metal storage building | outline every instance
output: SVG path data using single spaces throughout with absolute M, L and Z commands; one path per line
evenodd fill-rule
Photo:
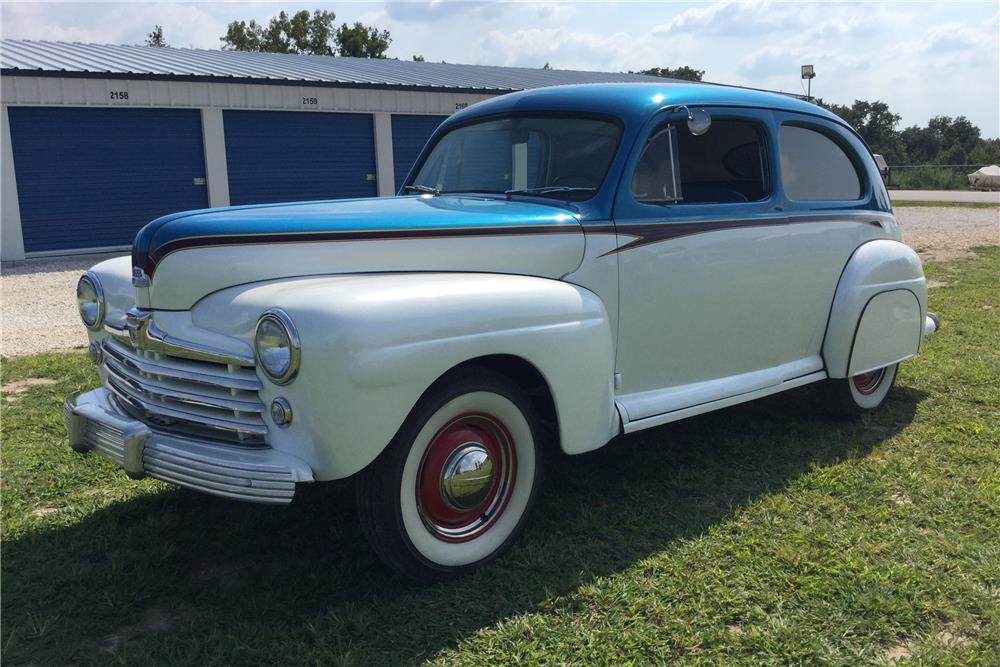
M 37 255 L 127 249 L 139 227 L 162 214 L 188 209 L 252 203 L 394 194 L 428 136 L 447 115 L 485 98 L 527 88 L 574 83 L 651 80 L 641 75 L 297 55 L 10 40 L 0 42 L 2 197 L 2 260 L 15 260 Z

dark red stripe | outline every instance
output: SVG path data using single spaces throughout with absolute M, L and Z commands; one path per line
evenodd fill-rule
M 847 214 L 798 216 L 779 216 L 756 219 L 752 218 L 736 220 L 710 220 L 686 222 L 677 222 L 663 221 L 648 223 L 626 223 L 617 226 L 617 232 L 622 235 L 637 237 L 600 256 L 605 256 L 636 248 L 677 238 L 723 230 L 738 229 L 806 223 L 845 221 L 881 226 L 873 213 L 851 213 Z

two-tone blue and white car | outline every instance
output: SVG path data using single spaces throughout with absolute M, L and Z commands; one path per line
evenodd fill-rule
M 917 354 L 923 336 L 936 330 L 919 257 L 903 243 L 872 153 L 849 125 L 815 105 L 785 96 L 720 86 L 642 83 L 556 87 L 496 97 L 455 114 L 434 133 L 397 197 L 248 206 L 180 213 L 155 220 L 138 233 L 131 256 L 100 263 L 80 279 L 77 296 L 103 386 L 66 399 L 65 414 L 71 447 L 120 463 L 130 477 L 149 476 L 212 494 L 261 503 L 289 503 L 298 484 L 354 477 L 362 526 L 379 556 L 399 571 L 422 578 L 465 572 L 496 557 L 512 544 L 539 492 L 543 452 L 548 446 L 573 455 L 602 447 L 615 437 L 812 383 L 824 383 L 827 400 L 841 410 L 870 411 L 886 401 L 901 362 Z

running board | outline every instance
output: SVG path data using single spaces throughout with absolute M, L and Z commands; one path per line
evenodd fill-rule
M 726 398 L 708 402 L 625 423 L 624 428 L 624 433 L 630 433 L 664 424 L 753 400 L 828 378 L 826 371 L 820 371 L 781 382 L 768 387 Z M 619 405 L 619 410 L 625 414 Z

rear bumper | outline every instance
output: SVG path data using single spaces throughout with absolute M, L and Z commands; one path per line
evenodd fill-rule
M 82 453 L 93 452 L 121 466 L 130 477 L 137 479 L 147 476 L 214 495 L 250 502 L 273 504 L 287 504 L 293 499 L 296 482 L 313 481 L 311 468 L 301 460 L 270 448 L 247 448 L 204 442 L 157 432 L 120 411 L 111 399 L 107 389 L 100 388 L 81 394 L 71 394 L 64 402 L 64 418 L 71 448 Z
M 924 324 L 923 335 L 926 336 L 940 329 L 940 319 L 936 314 L 928 312 Z

